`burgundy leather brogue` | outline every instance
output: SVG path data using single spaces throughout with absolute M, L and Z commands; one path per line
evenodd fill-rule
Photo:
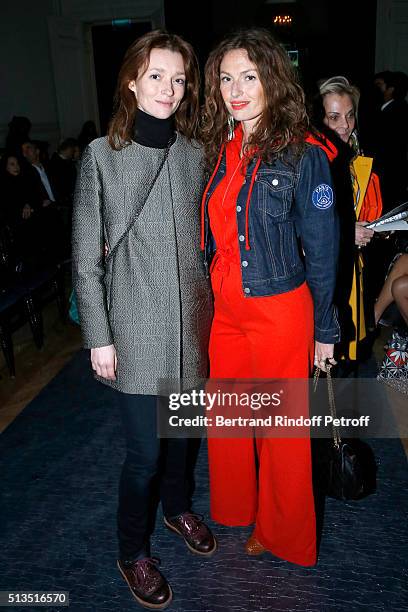
M 141 606 L 151 610 L 163 610 L 171 603 L 173 596 L 171 588 L 167 581 L 157 568 L 158 560 L 154 558 L 147 557 L 130 563 L 126 563 L 119 560 L 117 564 L 120 572 L 127 583 L 133 596 Z
M 186 512 L 175 517 L 169 518 L 164 517 L 164 522 L 167 528 L 181 536 L 184 540 L 187 546 L 191 552 L 204 556 L 210 556 L 217 550 L 217 541 L 209 528 L 203 521 L 203 516 L 189 512 Z

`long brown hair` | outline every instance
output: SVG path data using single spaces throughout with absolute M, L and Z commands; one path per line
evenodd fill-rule
M 220 66 L 223 58 L 228 51 L 239 49 L 246 50 L 250 61 L 256 65 L 265 96 L 265 108 L 259 121 L 247 144 L 246 152 L 249 157 L 257 156 L 264 161 L 269 162 L 289 145 L 298 153 L 303 149 L 303 143 L 308 124 L 308 119 L 305 106 L 304 93 L 297 80 L 297 76 L 285 50 L 272 36 L 267 30 L 253 28 L 235 33 L 226 37 L 211 53 L 205 66 L 205 101 L 201 137 L 205 148 L 208 167 L 214 166 L 221 146 L 227 140 L 227 127 L 228 113 L 220 93 Z
M 138 39 L 128 48 L 119 72 L 114 101 L 114 113 L 108 128 L 108 140 L 111 147 L 116 150 L 120 150 L 131 142 L 134 122 L 137 110 L 137 101 L 133 92 L 128 87 L 130 81 L 135 80 L 142 75 L 147 68 L 152 49 L 156 48 L 179 52 L 183 57 L 186 76 L 186 88 L 184 97 L 175 114 L 175 126 L 178 132 L 190 139 L 194 137 L 196 133 L 199 113 L 199 71 L 197 59 L 191 45 L 180 37 L 162 30 L 155 30 L 144 35 Z

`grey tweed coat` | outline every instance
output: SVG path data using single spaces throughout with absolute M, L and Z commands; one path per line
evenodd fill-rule
M 202 151 L 179 134 L 175 143 L 171 146 L 168 158 L 133 228 L 105 266 L 103 253 L 105 242 L 111 250 L 131 223 L 137 209 L 144 201 L 164 154 L 163 150 L 148 148 L 133 142 L 119 151 L 112 150 L 106 138 L 96 139 L 84 150 L 75 192 L 73 218 L 73 284 L 77 298 L 79 315 L 85 349 L 114 344 L 117 352 L 117 381 L 99 380 L 125 393 L 154 395 L 159 393 L 159 379 L 183 379 L 186 386 L 191 386 L 207 375 L 207 349 L 212 313 L 212 297 L 199 246 L 199 204 L 203 186 Z

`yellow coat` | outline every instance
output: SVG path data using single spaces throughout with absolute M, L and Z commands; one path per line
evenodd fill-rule
M 362 278 L 364 264 L 361 252 L 359 251 L 356 259 L 351 292 L 349 303 L 352 310 L 352 316 L 356 331 L 356 339 L 350 342 L 349 347 L 349 358 L 355 360 L 357 356 L 357 332 L 359 342 L 366 337 L 366 332 L 364 312 L 363 289 L 363 276 Z M 372 169 L 373 160 L 372 158 L 359 155 L 351 163 L 351 171 L 353 178 L 353 183 L 354 203 L 356 218 L 358 220 L 366 193 Z M 359 309 L 359 321 L 357 321 L 358 313 Z

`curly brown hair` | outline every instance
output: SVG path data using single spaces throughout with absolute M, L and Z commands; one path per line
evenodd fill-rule
M 135 80 L 146 71 L 152 49 L 156 48 L 179 52 L 183 57 L 186 76 L 186 88 L 184 97 L 175 114 L 175 126 L 177 131 L 190 139 L 196 136 L 199 114 L 199 96 L 200 80 L 198 62 L 195 54 L 190 44 L 180 37 L 162 30 L 156 30 L 148 33 L 139 38 L 128 48 L 119 72 L 114 101 L 114 113 L 108 128 L 108 140 L 111 147 L 116 150 L 120 150 L 132 141 L 133 126 L 137 110 L 137 101 L 133 92 L 128 87 L 130 81 Z
M 205 147 L 206 159 L 209 168 L 213 167 L 221 147 L 227 141 L 227 129 L 228 113 L 220 93 L 220 65 L 225 54 L 232 50 L 245 49 L 250 61 L 256 65 L 265 96 L 265 108 L 247 144 L 246 153 L 250 159 L 255 156 L 266 162 L 270 162 L 290 145 L 296 154 L 300 153 L 304 146 L 304 139 L 309 124 L 305 104 L 304 93 L 298 81 L 296 73 L 285 50 L 266 29 L 253 28 L 239 31 L 228 36 L 211 52 L 205 67 L 205 100 L 201 131 L 201 139 Z

